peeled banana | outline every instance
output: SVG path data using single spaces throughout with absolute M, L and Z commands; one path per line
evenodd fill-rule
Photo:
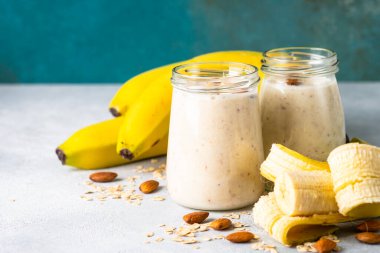
M 326 162 L 322 162 L 309 158 L 298 153 L 280 144 L 273 144 L 269 154 L 265 161 L 262 164 L 260 168 L 261 175 L 267 179 L 273 182 L 275 181 L 277 175 L 284 171 L 299 171 L 297 170 L 312 171 L 316 170 L 325 171 L 329 171 L 329 167 Z
M 56 149 L 56 153 L 59 159 L 64 165 L 68 165 L 82 169 L 97 169 L 120 165 L 132 162 L 121 158 L 115 151 L 117 142 L 117 136 L 124 118 L 120 117 L 102 122 L 81 129 L 75 133 Z M 161 142 L 151 149 L 137 157 L 133 161 L 141 160 L 142 159 L 166 154 L 167 146 L 166 138 Z
M 380 148 L 371 145 L 356 143 L 351 143 L 340 146 L 332 151 L 327 160 L 330 165 L 334 189 L 340 213 L 348 216 L 357 217 L 375 217 L 380 216 Z
M 162 141 L 168 141 L 163 139 L 168 135 L 172 88 L 170 81 L 171 74 L 171 69 L 165 67 L 159 75 L 158 72 L 151 72 L 152 77 L 150 83 L 144 89 L 141 95 L 134 101 L 132 106 L 125 106 L 122 99 L 116 99 L 120 105 L 113 103 L 113 108 L 128 108 L 125 112 L 117 111 L 125 115 L 123 124 L 119 132 L 117 148 L 117 153 L 127 159 L 132 159 L 139 156 Z M 226 61 L 241 62 L 256 65 L 261 65 L 261 53 L 248 51 L 228 51 L 226 52 L 219 52 L 211 53 L 199 56 L 192 59 L 186 62 L 217 61 Z M 128 85 L 125 85 L 118 91 L 125 94 L 128 93 Z M 118 93 L 115 97 L 119 97 Z
M 353 218 L 345 217 L 338 213 L 334 213 L 325 215 L 321 214 L 317 214 L 310 216 L 303 216 L 291 217 L 284 214 L 277 205 L 275 194 L 272 192 L 267 195 L 261 197 L 257 203 L 255 204 L 252 212 L 252 216 L 255 223 L 261 227 L 277 240 L 285 245 L 296 245 L 308 241 L 312 241 L 317 239 L 322 236 L 330 234 L 338 229 L 334 224 L 350 221 Z
M 299 170 L 297 171 L 284 171 L 278 175 L 277 175 L 274 186 L 274 191 L 277 204 L 283 213 L 290 216 L 308 216 L 316 214 L 326 214 L 338 212 L 338 207 L 336 202 L 332 184 L 331 173 L 326 171 L 309 171 Z

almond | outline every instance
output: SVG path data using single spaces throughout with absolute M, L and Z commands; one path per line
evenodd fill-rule
M 148 194 L 153 192 L 158 188 L 159 184 L 160 183 L 154 180 L 149 180 L 144 182 L 140 185 L 140 187 L 139 188 L 141 192 L 145 193 L 143 194 Z
M 231 242 L 236 243 L 243 243 L 248 242 L 255 238 L 255 235 L 253 233 L 245 231 L 240 231 L 228 235 L 228 236 L 225 238 Z
M 371 232 L 364 232 L 356 234 L 355 238 L 361 242 L 369 244 L 379 244 L 380 242 L 380 234 L 378 234 Z
M 369 220 L 371 221 L 366 221 L 360 224 L 356 227 L 357 229 L 358 230 L 364 232 L 374 232 L 380 230 L 380 221 L 378 220 Z
M 117 173 L 111 172 L 96 172 L 98 173 L 94 173 L 89 176 L 90 179 L 95 182 L 103 182 L 101 183 L 107 182 L 111 182 L 118 176 Z
M 314 248 L 320 253 L 328 253 L 334 250 L 336 246 L 337 246 L 335 242 L 331 240 L 323 238 L 323 239 L 318 240 L 314 245 Z
M 184 217 L 183 215 L 183 219 L 186 223 L 191 224 L 198 223 L 198 224 L 203 222 L 209 215 L 209 213 L 207 212 L 200 211 L 198 212 L 194 212 L 187 214 Z
M 230 227 L 232 223 L 230 219 L 224 218 L 220 218 L 215 220 L 210 223 L 210 227 L 214 229 L 215 230 L 224 230 Z

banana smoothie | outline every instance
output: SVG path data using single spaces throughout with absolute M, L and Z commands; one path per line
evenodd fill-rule
M 279 143 L 296 151 L 317 160 L 325 161 L 330 152 L 336 147 L 345 143 L 345 130 L 344 117 L 338 87 L 335 80 L 330 78 L 318 78 L 318 80 L 304 80 L 302 84 L 296 85 L 288 85 L 287 83 L 276 80 L 268 80 L 263 83 L 263 99 L 261 106 L 264 146 L 267 155 L 272 143 Z
M 331 51 L 323 49 L 297 48 L 268 50 L 263 67 L 266 74 L 264 79 L 260 96 L 260 105 L 265 156 L 269 154 L 270 148 L 273 143 L 279 143 L 315 160 L 326 161 L 329 154 L 336 147 L 345 143 L 345 126 L 343 109 L 335 74 L 337 70 L 337 63 L 336 54 Z
M 192 85 L 184 87 L 175 86 L 179 81 L 174 78 L 173 83 L 174 87 L 171 112 L 167 169 L 168 189 L 171 196 L 177 203 L 191 208 L 207 210 L 222 210 L 239 208 L 254 203 L 263 192 L 263 181 L 259 172 L 259 167 L 264 158 L 262 142 L 259 106 L 255 82 L 259 79 L 256 71 L 252 77 L 239 72 L 244 78 L 239 77 L 236 81 L 230 78 L 225 80 L 216 75 L 217 82 L 204 81 L 202 77 L 193 83 L 197 87 L 196 91 L 192 90 Z M 208 66 L 205 73 L 197 73 L 197 75 L 215 75 L 221 71 L 219 66 Z M 251 71 L 252 66 L 237 63 L 236 68 L 249 68 L 238 71 Z M 235 73 L 224 69 L 224 75 L 234 75 Z M 242 81 L 247 84 L 242 86 Z M 203 68 L 201 65 L 197 71 Z

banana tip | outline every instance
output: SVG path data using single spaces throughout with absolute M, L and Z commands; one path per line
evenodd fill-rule
M 109 109 L 109 110 L 111 114 L 115 117 L 117 117 L 121 116 L 121 114 L 116 108 L 112 107 Z
M 55 151 L 57 155 L 59 160 L 61 161 L 62 165 L 63 165 L 65 164 L 66 156 L 63 151 L 64 150 L 62 150 L 58 148 L 55 150 Z
M 133 153 L 127 149 L 122 149 L 119 154 L 125 159 L 132 160 L 134 157 Z

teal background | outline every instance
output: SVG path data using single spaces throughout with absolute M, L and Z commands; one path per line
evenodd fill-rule
M 337 51 L 341 62 L 339 80 L 379 80 L 380 68 L 380 0 L 355 1 L 351 0 L 243 0 L 239 1 L 223 0 L 164 0 L 158 1 L 88 0 L 65 0 L 60 1 L 46 0 L 0 0 L 0 83 L 34 83 L 38 82 L 55 83 L 69 82 L 82 83 L 109 83 L 122 82 L 134 75 L 151 68 L 211 51 L 223 50 L 244 49 L 263 51 L 271 48 L 287 46 L 314 46 L 330 48 Z

